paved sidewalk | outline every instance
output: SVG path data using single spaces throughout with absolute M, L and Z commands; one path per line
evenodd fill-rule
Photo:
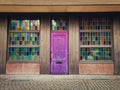
M 0 75 L 0 90 L 120 90 L 120 76 L 105 76 L 97 75 L 99 76 L 93 75 Z

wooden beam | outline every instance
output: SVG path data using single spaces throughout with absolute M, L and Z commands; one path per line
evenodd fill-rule
M 16 5 L 9 5 L 11 6 L 7 5 L 0 5 L 0 12 L 26 12 L 24 13 L 31 12 L 119 12 L 120 10 L 120 5 L 102 5 L 96 6 L 98 5 L 94 6 L 89 6 L 91 5 L 83 6 L 63 6 L 65 5 L 61 6 L 47 6 L 49 5 L 43 6 L 34 6 L 30 5 L 26 6 Z
M 77 16 L 73 17 L 74 16 L 70 16 L 69 21 L 69 74 L 79 74 L 79 20 Z
M 50 74 L 50 17 L 49 16 L 45 19 L 47 19 L 46 24 L 46 48 L 45 46 L 46 50 L 46 67 L 45 65 L 46 69 L 46 74 Z
M 118 17 L 114 17 L 113 24 L 113 35 L 114 45 L 114 49 L 113 47 L 114 51 L 113 49 L 114 53 L 113 55 L 114 55 L 115 69 L 115 74 L 119 74 L 119 67 L 118 69 L 119 63 L 119 42 L 118 44 L 119 40 L 118 42 L 119 34 L 119 18 Z
M 41 37 L 40 42 L 40 73 L 43 74 L 49 74 L 50 72 L 50 28 L 49 17 L 44 16 L 46 17 L 41 18 L 41 26 L 40 39 Z
M 13 4 L 17 5 L 15 4 L 26 5 L 59 5 L 57 4 L 62 5 L 68 5 L 72 4 L 73 5 L 88 4 L 120 4 L 120 0 L 0 0 L 0 4 L 9 4 L 9 5 Z
M 7 18 L 2 17 L 0 20 L 0 74 L 5 74 L 6 65 L 6 61 L 7 47 Z

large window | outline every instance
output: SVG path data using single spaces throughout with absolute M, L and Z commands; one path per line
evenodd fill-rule
M 111 56 L 112 50 L 111 52 L 112 46 L 112 22 L 111 18 L 107 17 L 80 17 L 80 60 L 84 61 L 85 60 L 111 60 L 112 58 L 112 54 Z
M 40 48 L 39 49 L 40 45 L 39 47 L 40 43 L 40 20 L 35 20 L 37 19 L 33 20 L 17 20 L 13 19 L 15 20 L 10 20 L 9 28 L 8 43 L 8 59 L 14 61 L 23 61 L 30 60 L 34 61 L 35 60 L 39 60 Z

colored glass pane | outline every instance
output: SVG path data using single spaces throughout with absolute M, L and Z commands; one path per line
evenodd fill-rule
M 52 30 L 68 30 L 68 20 L 65 18 L 52 18 L 51 22 L 51 26 Z
M 81 17 L 80 20 L 80 30 L 99 30 L 108 29 L 112 29 L 112 22 L 111 18 L 99 18 L 85 17 Z
M 82 61 L 87 60 L 111 60 L 111 48 L 107 47 L 102 48 L 98 48 L 92 47 L 94 48 L 80 48 L 80 60 L 84 60 Z
M 82 45 L 111 45 L 111 32 L 80 32 L 80 41 Z
M 11 20 L 10 23 L 10 30 L 39 30 L 40 28 L 39 29 L 40 25 L 40 20 Z
M 19 60 L 39 60 L 39 48 L 35 47 L 29 47 L 31 48 L 26 47 L 28 48 L 24 47 L 26 48 L 14 47 L 9 47 L 9 60 L 14 60 L 12 61 Z
M 10 32 L 9 35 L 9 45 L 39 45 L 40 37 L 39 39 L 40 35 L 39 37 L 39 32 Z

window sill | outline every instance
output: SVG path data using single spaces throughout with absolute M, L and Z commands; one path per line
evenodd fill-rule
M 109 60 L 101 60 L 97 61 L 91 60 L 87 60 L 89 61 L 79 61 L 79 64 L 113 64 L 114 62 L 115 61 Z

